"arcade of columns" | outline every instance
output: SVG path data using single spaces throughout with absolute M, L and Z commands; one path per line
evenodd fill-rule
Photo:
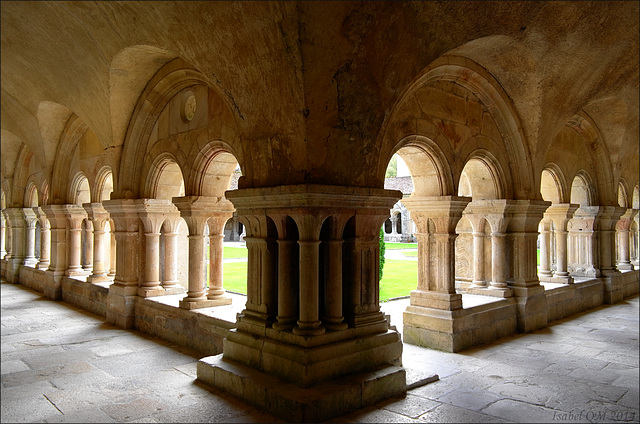
M 133 2 L 2 2 L 2 213 L 0 217 L 1 277 L 88 309 L 118 327 L 143 331 L 202 351 L 196 378 L 292 421 L 321 421 L 408 391 L 402 360 L 403 342 L 456 352 L 518 332 L 525 333 L 546 327 L 550 321 L 639 293 L 637 89 L 637 3 L 545 2 L 405 2 L 158 2 L 153 9 Z M 418 281 L 403 317 L 403 339 L 381 312 L 379 297 L 379 232 L 402 192 L 383 189 L 386 166 L 395 153 L 403 157 L 413 177 L 414 193 L 402 200 L 415 224 L 418 244 Z M 224 223 L 235 214 L 243 226 L 248 253 L 246 303 L 233 322 L 212 316 L 231 302 L 222 279 Z M 82 61 L 45 41 L 59 38 L 59 44 L 84 46 Z M 486 302 L 465 308 L 465 294 L 483 295 Z M 236 191 L 228 188 L 236 166 L 243 172 Z M 209 246 L 209 277 L 205 276 L 205 240 Z M 447 29 L 445 38 L 432 23 Z M 21 23 L 28 14 L 33 25 Z

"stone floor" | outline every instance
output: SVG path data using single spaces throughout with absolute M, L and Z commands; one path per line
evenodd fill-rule
M 209 389 L 196 381 L 197 353 L 136 332 L 119 329 L 67 303 L 48 300 L 27 288 L 1 281 L 1 422 L 283 422 L 224 393 Z M 333 420 L 339 422 L 639 422 L 638 301 L 637 296 L 612 306 L 605 306 L 554 323 L 546 329 L 531 334 L 514 336 L 493 344 L 455 354 L 405 345 L 403 357 L 404 367 L 413 372 L 438 373 L 440 380 L 411 390 L 405 398 L 392 399 Z M 381 305 L 395 324 L 401 324 L 401 313 L 409 300 L 403 299 Z

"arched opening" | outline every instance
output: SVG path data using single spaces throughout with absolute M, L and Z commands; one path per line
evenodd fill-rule
M 581 207 L 586 206 L 592 206 L 594 203 L 594 198 L 592 190 L 592 186 L 586 173 L 579 173 L 574 177 L 571 188 L 571 193 L 570 202 L 574 204 L 579 204 Z

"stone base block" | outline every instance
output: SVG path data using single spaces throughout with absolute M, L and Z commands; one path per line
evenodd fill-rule
M 405 343 L 451 352 L 456 352 L 479 345 L 516 333 L 517 327 L 516 302 L 511 298 L 470 308 L 451 311 L 444 311 L 439 309 L 410 305 L 404 313 L 403 326 L 403 338 Z
M 471 286 L 467 288 L 466 293 L 480 295 L 504 298 L 513 297 L 513 290 L 508 288 L 504 289 L 489 287 L 475 287 Z
M 113 278 L 111 278 L 106 275 L 99 276 L 95 275 L 91 275 L 89 276 L 88 276 L 86 281 L 89 283 L 98 284 L 113 281 Z
M 135 305 L 137 297 L 137 286 L 124 286 L 114 282 L 109 288 L 109 292 L 107 296 L 106 318 L 108 323 L 124 329 L 130 329 L 134 327 L 135 321 Z
M 194 301 L 189 301 L 183 300 L 179 301 L 180 308 L 189 309 L 189 310 L 203 308 L 212 307 L 231 304 L 231 299 L 226 299 L 217 299 L 213 300 L 209 299 Z
M 225 359 L 220 355 L 202 358 L 197 365 L 197 378 L 204 383 L 227 392 L 288 421 L 295 422 L 318 422 L 333 418 L 375 403 L 387 398 L 406 395 L 406 373 L 402 367 L 390 365 L 380 367 L 372 371 L 354 374 L 307 388 L 303 388 L 241 364 Z
M 186 293 L 186 292 L 185 288 L 179 285 L 174 285 L 176 286 L 163 287 L 164 291 L 163 295 L 177 295 Z
M 518 321 L 518 331 L 524 333 L 535 331 L 546 327 L 548 322 L 547 305 L 547 301 L 544 289 L 540 284 L 528 287 L 523 287 L 513 286 L 516 301 Z
M 402 356 L 402 341 L 398 332 L 390 330 L 382 333 L 340 341 L 312 347 L 303 347 L 298 345 L 285 343 L 268 337 L 259 337 L 239 330 L 231 330 L 224 341 L 224 358 L 267 373 L 302 387 L 308 387 L 349 374 L 389 364 L 400 365 Z

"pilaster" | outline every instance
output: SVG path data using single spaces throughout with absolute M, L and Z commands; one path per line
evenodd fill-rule
M 515 296 L 518 316 L 518 329 L 522 332 L 530 332 L 547 326 L 547 305 L 544 290 L 539 281 L 537 271 L 537 242 L 539 225 L 544 213 L 548 208 L 551 202 L 530 200 L 510 200 L 508 204 L 507 212 L 510 216 L 506 237 L 506 249 L 507 263 L 509 264 L 507 281 Z
M 122 328 L 133 328 L 135 321 L 135 302 L 138 295 L 138 283 L 145 276 L 141 275 L 140 262 L 140 226 L 141 222 L 138 213 L 140 200 L 130 199 L 117 199 L 113 200 L 103 201 L 103 205 L 110 215 L 115 227 L 114 231 L 116 243 L 116 270 L 114 281 L 109 287 L 109 292 L 107 296 L 107 310 L 106 314 L 107 322 Z
M 25 257 L 26 229 L 26 223 L 24 214 L 22 208 L 6 208 L 4 211 L 9 222 L 10 220 L 11 236 L 11 254 L 8 259 L 7 265 L 6 276 L 8 282 L 15 283 L 19 283 L 19 272 L 21 267 L 24 263 Z

